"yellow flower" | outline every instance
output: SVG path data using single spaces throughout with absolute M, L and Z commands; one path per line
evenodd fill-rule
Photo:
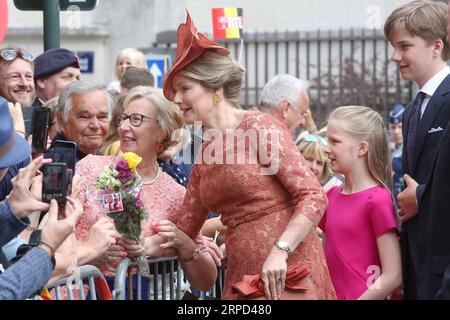
M 131 170 L 135 171 L 137 166 L 138 166 L 142 159 L 141 157 L 132 152 L 128 152 L 124 154 L 124 158 Z

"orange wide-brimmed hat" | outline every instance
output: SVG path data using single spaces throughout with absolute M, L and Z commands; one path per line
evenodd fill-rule
M 226 48 L 217 43 L 210 40 L 202 33 L 198 32 L 188 12 L 187 11 L 186 23 L 180 25 L 177 32 L 177 56 L 173 66 L 166 75 L 164 80 L 163 91 L 165 96 L 168 100 L 173 101 L 175 96 L 175 90 L 172 82 L 175 75 L 187 65 L 198 58 L 207 50 L 213 50 L 222 55 L 226 56 L 230 54 L 230 51 Z

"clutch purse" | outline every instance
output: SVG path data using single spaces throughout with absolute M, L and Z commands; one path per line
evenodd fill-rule
M 310 276 L 310 269 L 306 266 L 295 264 L 297 265 L 289 265 L 287 269 L 285 284 L 285 288 L 281 296 L 281 300 L 318 300 L 313 282 Z M 255 275 L 244 275 L 242 280 L 232 286 L 233 293 L 237 293 L 237 299 L 242 300 L 266 300 L 264 292 L 264 284 L 260 274 Z

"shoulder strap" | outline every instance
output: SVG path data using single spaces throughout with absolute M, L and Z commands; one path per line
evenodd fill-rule
M 3 252 L 1 248 L 0 249 L 0 274 L 4 272 L 10 265 L 10 264 Z

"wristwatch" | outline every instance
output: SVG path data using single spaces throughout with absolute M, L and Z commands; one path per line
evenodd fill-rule
M 197 248 L 192 251 L 192 256 L 189 258 L 181 260 L 185 263 L 190 263 L 196 261 L 199 257 L 199 249 Z
M 280 250 L 285 251 L 289 256 L 292 252 L 292 251 L 288 243 L 284 241 L 280 240 L 277 240 L 279 241 L 276 241 L 275 246 Z

